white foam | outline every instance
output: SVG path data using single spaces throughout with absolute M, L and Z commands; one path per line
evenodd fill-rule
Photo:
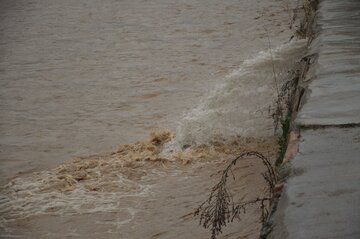
M 0 203 L 0 214 L 6 217 L 4 221 L 10 221 L 14 219 L 18 219 L 25 218 L 29 216 L 40 215 L 70 215 L 82 213 L 111 212 L 117 212 L 124 208 L 118 203 L 124 200 L 135 197 L 148 197 L 152 195 L 151 189 L 152 185 L 148 185 L 133 181 L 120 176 L 115 183 L 126 186 L 127 191 L 99 192 L 87 190 L 81 186 L 77 187 L 72 191 L 66 192 L 57 191 L 43 192 L 40 188 L 47 182 L 51 181 L 51 173 L 45 171 L 31 178 L 20 178 L 14 179 L 11 183 L 7 185 L 3 191 L 4 195 Z M 131 214 L 133 218 L 133 213 L 129 213 Z
M 194 109 L 184 116 L 177 129 L 175 140 L 170 143 L 170 148 L 179 147 L 186 145 L 197 145 L 207 143 L 217 138 L 226 139 L 236 136 L 247 137 L 267 137 L 274 134 L 273 122 L 269 113 L 269 108 L 272 107 L 276 98 L 276 85 L 279 85 L 287 79 L 289 69 L 301 58 L 306 46 L 306 41 L 302 40 L 284 44 L 275 49 L 264 52 L 260 52 L 255 58 L 245 61 L 240 68 L 225 77 L 223 81 Z

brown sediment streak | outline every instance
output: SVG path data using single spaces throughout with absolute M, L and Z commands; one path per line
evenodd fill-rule
M 172 162 L 183 164 L 188 164 L 194 161 L 205 161 L 217 157 L 222 157 L 222 155 L 234 155 L 242 150 L 261 150 L 261 148 L 273 149 L 274 145 L 270 142 L 263 142 L 264 144 L 259 143 L 263 140 L 255 139 L 249 139 L 245 140 L 237 139 L 232 140 L 226 143 L 222 142 L 213 142 L 212 145 L 204 145 L 193 147 L 185 151 L 179 151 L 167 154 L 162 154 L 161 148 L 173 138 L 173 134 L 168 131 L 151 132 L 148 139 L 131 144 L 119 146 L 118 150 L 109 154 L 100 156 L 94 156 L 87 158 L 78 158 L 60 166 L 53 171 L 57 178 L 47 186 L 45 190 L 56 190 L 65 191 L 74 190 L 79 183 L 84 186 L 86 190 L 95 191 L 111 191 L 122 190 L 121 185 L 111 179 L 118 177 L 119 173 L 123 174 L 127 179 L 134 180 L 138 179 L 146 174 L 142 169 L 136 170 L 140 167 L 163 166 L 167 163 Z
M 35 173 L 29 177 L 17 178 L 4 187 L 2 191 L 4 197 L 0 205 L 0 212 L 8 219 L 25 218 L 32 215 L 51 214 L 70 214 L 88 212 L 110 212 L 119 210 L 117 203 L 120 198 L 133 197 L 142 197 L 151 195 L 152 181 L 156 180 L 157 174 L 166 173 L 176 173 L 176 169 L 192 164 L 197 166 L 215 161 L 229 160 L 241 152 L 248 150 L 257 150 L 273 159 L 277 149 L 275 138 L 253 139 L 234 138 L 225 142 L 214 142 L 210 144 L 191 147 L 186 150 L 163 154 L 162 149 L 166 143 L 174 138 L 174 134 L 165 130 L 160 130 L 151 133 L 147 139 L 126 145 L 120 145 L 116 151 L 107 154 L 76 158 L 65 163 L 52 170 Z M 248 167 L 252 165 L 247 164 L 240 167 Z

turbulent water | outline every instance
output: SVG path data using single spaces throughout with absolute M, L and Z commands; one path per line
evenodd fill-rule
M 218 178 L 219 170 L 225 162 L 244 150 L 257 150 L 272 158 L 277 151 L 273 135 L 274 128 L 269 114 L 276 95 L 276 87 L 288 77 L 287 72 L 301 56 L 306 43 L 299 41 L 285 43 L 290 37 L 291 10 L 296 4 L 292 1 L 205 1 L 124 1 L 39 1 L 1 1 L 0 69 L 1 73 L 0 90 L 0 128 L 1 184 L 5 185 L 1 191 L 0 204 L 0 234 L 2 238 L 20 237 L 25 238 L 206 238 L 210 233 L 197 225 L 192 215 L 194 208 L 202 201 Z M 260 176 L 264 166 L 252 159 L 244 159 L 233 172 L 239 180 L 233 182 L 234 189 L 240 198 L 251 198 L 261 192 L 265 186 Z M 255 238 L 259 231 L 258 212 L 255 208 L 242 223 L 228 228 L 224 238 L 240 236 Z M 130 143 L 145 138 L 151 129 L 162 127 L 171 131 L 156 131 L 147 139 Z M 82 157 L 63 162 L 75 156 Z

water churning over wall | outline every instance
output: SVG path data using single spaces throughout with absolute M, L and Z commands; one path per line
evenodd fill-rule
M 270 49 L 265 52 L 261 52 L 252 59 L 245 61 L 238 70 L 233 71 L 232 73 L 225 77 L 223 82 L 206 98 L 195 108 L 182 119 L 176 133 L 176 139 L 172 144 L 177 146 L 205 144 L 217 139 L 228 139 L 235 136 L 246 137 L 267 137 L 273 135 L 274 129 L 270 113 L 277 95 L 277 89 L 288 76 L 288 72 L 301 57 L 306 46 L 306 41 L 294 41 L 283 45 L 275 49 Z

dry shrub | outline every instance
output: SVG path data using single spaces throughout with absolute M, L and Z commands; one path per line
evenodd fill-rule
M 274 192 L 275 185 L 277 182 L 275 171 L 269 159 L 260 153 L 255 151 L 249 151 L 241 154 L 234 159 L 230 163 L 223 172 L 219 183 L 214 186 L 207 200 L 202 203 L 197 209 L 194 214 L 196 215 L 200 215 L 200 224 L 205 228 L 210 228 L 211 234 L 211 238 L 214 239 L 222 232 L 222 228 L 232 221 L 236 218 L 240 219 L 240 215 L 246 213 L 247 206 L 258 205 L 262 211 L 261 216 L 261 222 L 264 223 L 268 217 L 270 205 Z M 264 196 L 255 198 L 251 200 L 245 201 L 234 202 L 233 197 L 229 190 L 227 188 L 227 182 L 231 172 L 232 167 L 236 164 L 238 160 L 247 157 L 252 157 L 254 156 L 261 160 L 263 164 L 266 168 L 266 172 L 262 173 L 262 175 L 268 186 L 268 189 Z M 235 180 L 234 174 L 233 179 Z

